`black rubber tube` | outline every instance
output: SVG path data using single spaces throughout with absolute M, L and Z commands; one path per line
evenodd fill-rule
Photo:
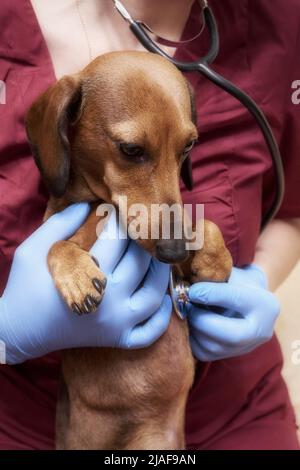
M 281 205 L 284 196 L 285 188 L 285 184 L 284 171 L 280 151 L 268 121 L 261 109 L 256 104 L 251 97 L 220 75 L 211 69 L 207 64 L 201 63 L 199 66 L 199 72 L 216 85 L 234 97 L 247 108 L 254 118 L 262 133 L 272 159 L 273 166 L 275 171 L 276 185 L 276 189 L 274 199 L 268 211 L 263 215 L 261 227 L 262 229 L 273 219 Z
M 256 121 L 262 133 L 271 156 L 275 172 L 276 184 L 276 190 L 273 202 L 267 212 L 262 217 L 261 229 L 264 229 L 267 224 L 272 220 L 278 211 L 283 199 L 285 187 L 284 171 L 280 151 L 268 121 L 264 114 L 252 98 L 229 81 L 210 68 L 209 65 L 217 56 L 219 49 L 219 41 L 217 25 L 214 15 L 209 7 L 205 7 L 204 12 L 205 21 L 209 32 L 211 45 L 208 54 L 197 62 L 181 62 L 171 57 L 167 54 L 152 40 L 139 23 L 135 22 L 130 24 L 130 28 L 133 33 L 141 43 L 148 51 L 161 55 L 173 63 L 178 68 L 182 71 L 189 72 L 197 71 L 203 75 L 213 83 L 235 98 L 242 104 L 243 104 L 252 115 Z

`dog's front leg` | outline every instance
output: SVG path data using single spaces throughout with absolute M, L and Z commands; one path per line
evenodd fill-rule
M 74 235 L 69 240 L 56 242 L 51 248 L 48 254 L 48 264 L 50 272 L 57 288 L 71 310 L 78 314 L 86 314 L 96 310 L 103 296 L 106 284 L 106 279 L 104 274 L 101 270 L 98 262 L 88 251 L 96 240 L 97 237 L 96 232 L 97 218 L 94 210 L 92 210 L 86 221 Z

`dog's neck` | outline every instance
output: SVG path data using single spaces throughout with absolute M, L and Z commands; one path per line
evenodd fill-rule
M 194 0 L 166 0 L 162 2 L 161 0 L 152 0 L 150 3 L 149 0 L 126 0 L 124 4 L 130 13 L 132 17 L 145 23 L 152 29 L 161 36 L 176 41 L 180 39 L 185 24 L 188 19 Z

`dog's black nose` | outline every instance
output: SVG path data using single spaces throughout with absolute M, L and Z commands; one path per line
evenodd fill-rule
M 178 263 L 183 261 L 187 259 L 189 253 L 185 246 L 186 241 L 181 239 L 172 239 L 168 240 L 162 239 L 157 242 L 156 247 L 156 255 L 157 259 L 163 262 L 168 263 Z

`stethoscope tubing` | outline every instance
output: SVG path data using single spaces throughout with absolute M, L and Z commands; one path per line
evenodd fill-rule
M 276 184 L 277 191 L 275 191 L 275 196 L 270 208 L 267 211 L 262 217 L 261 230 L 263 230 L 275 216 L 281 205 L 284 196 L 285 186 L 284 171 L 280 151 L 272 130 L 266 117 L 262 110 L 258 106 L 250 96 L 222 76 L 217 73 L 205 63 L 199 63 L 199 72 L 216 85 L 228 93 L 242 103 L 252 115 L 256 121 L 262 133 L 270 154 L 275 172 Z
M 197 72 L 201 74 L 217 86 L 235 98 L 244 105 L 254 118 L 262 133 L 270 154 L 275 172 L 276 184 L 276 190 L 274 198 L 270 207 L 262 217 L 261 230 L 263 230 L 275 216 L 281 205 L 284 195 L 285 187 L 284 170 L 280 151 L 272 130 L 268 121 L 263 112 L 251 97 L 235 85 L 212 69 L 209 65 L 218 56 L 219 46 L 219 39 L 216 21 L 210 8 L 207 5 L 204 9 L 204 18 L 209 31 L 211 44 L 208 54 L 200 59 L 199 62 L 182 62 L 171 57 L 158 46 L 149 36 L 144 30 L 141 24 L 133 20 L 130 24 L 130 28 L 133 33 L 141 43 L 148 51 L 161 55 L 174 64 L 180 70 L 186 72 Z
M 174 64 L 177 68 L 183 72 L 197 72 L 204 76 L 217 86 L 238 100 L 252 115 L 261 131 L 270 154 L 275 172 L 276 184 L 276 189 L 274 198 L 269 208 L 266 213 L 262 215 L 261 230 L 265 228 L 276 215 L 281 205 L 284 196 L 285 186 L 284 170 L 280 151 L 276 140 L 270 125 L 264 113 L 251 97 L 235 85 L 212 69 L 209 64 L 213 62 L 217 56 L 219 51 L 219 37 L 217 24 L 212 11 L 205 0 L 204 2 L 203 15 L 204 21 L 208 29 L 210 40 L 210 48 L 207 54 L 196 62 L 182 62 L 171 57 L 158 46 L 150 37 L 143 28 L 143 24 L 133 19 L 120 2 L 115 0 L 115 5 L 119 12 L 129 24 L 130 29 L 140 42 L 148 51 L 161 55 Z M 177 281 L 174 276 L 173 270 L 171 268 L 170 277 L 170 292 L 174 309 L 177 314 L 181 319 L 185 319 L 187 314 L 187 307 L 190 302 L 188 294 L 189 292 L 189 286 L 181 280 Z

